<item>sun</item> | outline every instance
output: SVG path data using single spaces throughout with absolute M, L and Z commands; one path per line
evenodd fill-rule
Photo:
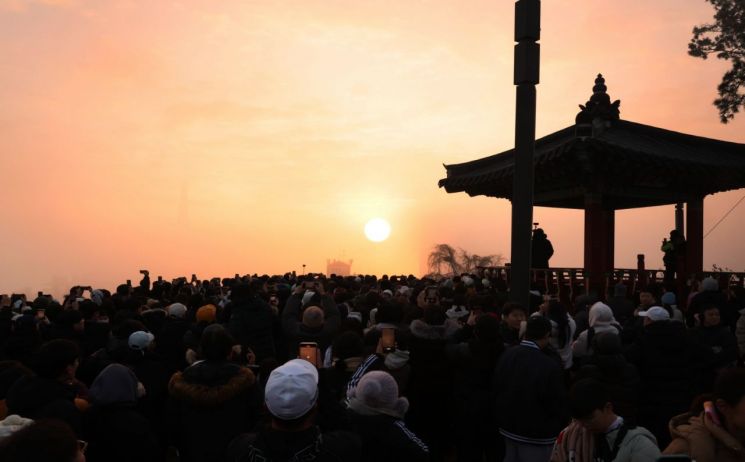
M 370 241 L 377 242 L 381 242 L 386 240 L 389 236 L 391 231 L 391 227 L 389 223 L 385 220 L 381 218 L 373 218 L 367 222 L 364 228 L 364 232 L 366 236 Z

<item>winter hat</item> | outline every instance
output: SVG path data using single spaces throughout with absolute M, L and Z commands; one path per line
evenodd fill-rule
M 17 431 L 34 422 L 33 420 L 26 418 L 21 417 L 17 415 L 13 414 L 6 417 L 5 419 L 0 421 L 0 441 L 5 438 L 10 436 Z
M 637 314 L 641 317 L 645 317 L 649 318 L 653 322 L 669 320 L 670 316 L 668 312 L 664 307 L 654 306 L 645 311 L 641 311 Z
M 482 278 L 482 283 L 483 287 L 488 288 L 491 286 L 489 279 L 485 278 L 483 280 Z
M 395 380 L 389 373 L 382 371 L 371 371 L 364 375 L 355 387 L 349 391 L 348 396 L 350 409 L 360 414 L 367 415 L 373 415 L 380 414 L 389 415 L 398 418 L 403 418 L 409 406 L 408 399 L 399 396 L 398 386 Z
M 676 303 L 676 297 L 674 293 L 672 292 L 667 292 L 662 295 L 661 299 L 661 303 L 664 304 L 671 305 L 675 305 Z
M 387 297 L 391 297 L 393 296 L 393 292 L 389 289 L 384 289 L 386 290 L 383 290 L 382 294 L 389 296 Z
M 474 279 L 469 276 L 463 276 L 461 279 L 461 280 L 467 288 L 468 287 L 473 286 L 474 282 Z
M 470 314 L 469 310 L 465 306 L 459 305 L 452 305 L 452 307 L 446 311 L 446 316 L 450 319 L 458 319 L 467 315 Z
M 312 364 L 302 359 L 294 359 L 277 368 L 271 372 L 265 387 L 265 404 L 272 415 L 283 420 L 292 420 L 302 417 L 312 409 L 316 402 L 318 395 L 318 372 Z
M 302 297 L 302 302 L 301 300 L 302 306 L 303 306 L 307 305 L 315 294 L 315 292 L 310 290 L 306 290 L 308 291 L 305 291 Z
M 350 319 L 355 319 L 361 323 L 362 323 L 362 313 L 357 311 L 349 311 L 347 315 L 347 318 Z
M 102 291 L 98 289 L 91 291 L 91 299 L 96 305 L 100 307 L 102 305 L 103 301 L 104 295 Z
M 154 340 L 154 335 L 148 332 L 142 331 L 136 331 L 129 336 L 128 343 L 129 347 L 134 350 L 143 351 L 147 349 Z
M 133 403 L 137 401 L 138 396 L 138 379 L 132 370 L 125 366 L 116 363 L 108 366 L 101 371 L 93 382 L 89 391 L 89 396 L 94 404 L 99 405 L 106 405 L 118 403 Z
M 167 307 L 167 311 L 169 315 L 178 318 L 184 318 L 186 314 L 187 310 L 186 306 L 180 303 L 173 303 Z
M 719 289 L 719 284 L 717 280 L 711 277 L 706 277 L 701 283 L 701 290 L 704 291 L 718 291 Z
M 216 312 L 217 310 L 215 306 L 211 304 L 200 307 L 196 312 L 195 318 L 197 322 L 209 322 L 207 323 L 215 322 L 216 318 Z
M 590 327 L 605 326 L 616 323 L 612 310 L 609 306 L 601 302 L 597 302 L 590 307 L 589 316 L 589 323 Z

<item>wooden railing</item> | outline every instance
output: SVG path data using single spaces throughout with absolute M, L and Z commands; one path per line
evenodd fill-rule
M 582 268 L 565 268 L 531 269 L 532 286 L 544 293 L 556 294 L 564 302 L 570 303 L 578 296 L 593 293 L 603 299 L 613 292 L 613 287 L 620 282 L 626 285 L 629 295 L 638 293 L 641 289 L 651 284 L 663 284 L 665 273 L 663 269 L 645 269 L 641 258 L 642 267 L 634 269 L 624 268 L 617 268 L 599 278 L 595 278 L 596 286 L 591 288 L 591 275 Z M 718 280 L 721 288 L 745 287 L 745 272 L 707 271 L 690 275 L 686 278 L 682 277 L 675 282 L 680 306 L 685 307 L 685 301 L 695 281 L 700 281 L 707 277 L 712 277 Z M 489 271 L 490 278 L 502 280 L 507 287 L 510 282 L 510 266 L 501 266 L 497 267 L 479 267 L 479 272 Z

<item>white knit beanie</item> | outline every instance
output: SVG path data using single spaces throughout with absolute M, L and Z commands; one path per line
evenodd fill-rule
M 407 399 L 399 396 L 398 386 L 395 380 L 389 373 L 382 371 L 371 371 L 364 375 L 360 380 L 356 387 L 350 391 L 350 407 L 354 410 L 359 411 L 363 408 L 368 411 L 362 413 L 375 413 L 386 414 L 402 418 L 408 409 L 409 403 Z M 359 403 L 364 406 L 355 406 Z

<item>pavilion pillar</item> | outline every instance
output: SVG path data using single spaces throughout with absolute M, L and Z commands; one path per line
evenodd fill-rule
M 684 224 L 684 216 L 683 203 L 677 203 L 675 206 L 675 230 L 679 232 L 681 235 L 685 235 Z
M 687 259 L 686 269 L 689 275 L 693 273 L 699 273 L 703 271 L 703 248 L 704 226 L 704 198 L 687 201 L 686 208 L 686 261 Z
M 606 290 L 606 275 L 614 270 L 614 247 L 615 211 L 604 207 L 602 201 L 602 194 L 588 193 L 585 198 L 584 268 L 589 277 L 589 290 L 596 293 L 600 298 L 604 298 Z

